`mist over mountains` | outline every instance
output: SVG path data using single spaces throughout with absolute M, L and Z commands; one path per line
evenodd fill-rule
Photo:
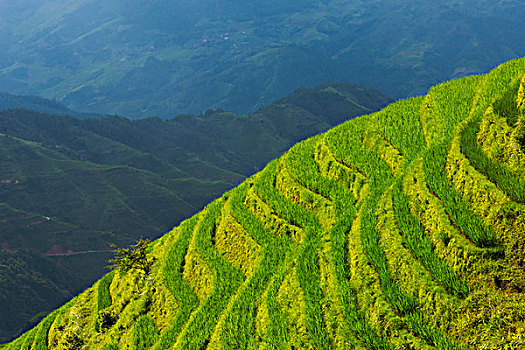
M 217 107 L 236 113 L 252 112 L 301 86 L 312 86 L 325 81 L 345 81 L 379 89 L 385 94 L 397 98 L 423 93 L 433 84 L 450 78 L 488 70 L 501 62 L 525 54 L 525 46 L 519 30 L 525 10 L 517 1 L 450 1 L 444 2 L 404 0 L 395 2 L 383 0 L 365 1 L 347 0 L 311 1 L 166 1 L 23 0 L 0 2 L 0 90 L 18 94 L 31 94 L 55 99 L 76 110 L 136 117 L 152 116 L 171 117 L 180 113 L 196 114 Z

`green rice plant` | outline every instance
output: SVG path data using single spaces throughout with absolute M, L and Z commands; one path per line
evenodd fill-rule
M 371 194 L 364 205 L 362 215 L 361 226 L 363 245 L 366 254 L 380 278 L 381 288 L 388 302 L 415 335 L 420 336 L 430 345 L 435 346 L 439 349 L 461 349 L 461 346 L 451 341 L 438 330 L 430 328 L 424 316 L 420 313 L 417 301 L 409 297 L 393 276 L 388 266 L 386 256 L 379 243 L 379 234 L 377 230 L 377 219 L 376 210 L 380 196 L 394 180 L 390 170 L 377 154 L 366 149 L 362 144 L 355 141 L 351 143 L 347 139 L 359 139 L 359 134 L 362 134 L 365 126 L 353 125 L 346 123 L 344 128 L 335 128 L 327 133 L 327 141 L 330 148 L 336 150 L 340 158 L 354 165 L 370 179 Z
M 446 289 L 449 293 L 461 298 L 468 296 L 469 290 L 468 285 L 459 279 L 456 275 L 435 253 L 432 243 L 424 231 L 424 229 L 420 222 L 410 213 L 407 196 L 401 190 L 399 181 L 397 181 L 393 188 L 393 199 L 394 209 L 399 227 L 403 234 L 403 240 L 412 253 L 430 273 L 436 281 Z
M 507 169 L 515 173 L 524 180 L 525 178 L 525 170 L 522 166 L 525 162 L 525 149 L 522 147 L 525 145 L 520 139 L 525 137 L 525 124 L 521 121 L 514 127 L 509 126 L 506 118 L 495 113 L 493 106 L 491 106 L 485 111 L 477 136 L 477 141 L 483 152 L 494 162 L 498 162 L 505 165 Z
M 212 292 L 214 280 L 214 275 L 212 270 L 209 265 L 202 256 L 196 246 L 196 239 L 194 234 L 191 240 L 186 254 L 184 260 L 183 278 L 195 293 L 200 303 L 207 299 Z
M 310 213 L 294 205 L 281 195 L 275 188 L 274 184 L 279 165 L 276 161 L 272 161 L 260 175 L 256 184 L 256 190 L 271 207 L 283 218 L 292 224 L 304 229 L 305 233 L 305 237 L 297 258 L 297 271 L 300 284 L 305 293 L 307 302 L 306 309 L 306 313 L 308 322 L 307 327 L 313 342 L 316 348 L 321 349 L 329 347 L 330 341 L 327 335 L 321 309 L 321 302 L 323 298 L 322 291 L 319 285 L 319 271 L 318 260 L 316 252 L 318 242 L 315 240 L 319 238 L 316 232 L 316 226 L 315 221 Z
M 224 197 L 213 202 L 205 208 L 204 215 L 195 234 L 196 246 L 200 254 L 213 271 L 214 279 L 213 289 L 211 294 L 192 315 L 176 343 L 177 347 L 184 349 L 200 348 L 207 344 L 216 324 L 225 308 L 244 280 L 244 276 L 240 270 L 234 267 L 226 260 L 221 255 L 214 247 L 213 238 L 217 224 L 221 213 L 221 209 L 224 204 Z
M 479 77 L 478 89 L 476 96 L 475 104 L 472 105 L 472 109 L 470 115 L 474 118 L 481 118 L 481 117 L 490 105 L 492 105 L 505 91 L 512 90 L 513 81 L 514 83 L 517 77 L 522 77 L 525 72 L 525 61 L 521 59 L 519 60 L 511 60 L 497 67 L 487 74 Z M 517 104 L 516 99 L 513 103 Z
M 164 282 L 179 304 L 179 308 L 171 323 L 171 327 L 166 331 L 162 333 L 159 340 L 154 346 L 153 350 L 164 350 L 170 348 L 176 341 L 178 336 L 194 310 L 198 307 L 199 303 L 197 297 L 189 285 L 183 280 L 182 273 L 184 260 L 188 247 L 192 234 L 200 216 L 196 215 L 182 223 L 180 228 L 181 232 L 177 240 L 173 243 L 166 256 L 162 266 L 162 277 Z
M 64 318 L 68 312 L 75 303 L 77 298 L 74 298 L 68 302 L 57 310 L 57 314 L 48 331 L 48 344 L 53 346 L 58 343 L 58 339 L 61 335 L 61 331 L 63 331 L 64 327 L 63 322 Z
M 23 344 L 25 340 L 29 334 L 29 332 L 27 332 L 11 342 L 6 344 L 2 344 L 1 350 L 16 350 L 21 349 Z
M 110 285 L 113 279 L 114 275 L 114 271 L 113 270 L 100 279 L 97 290 L 98 292 L 97 296 L 98 302 L 98 309 L 99 311 L 108 307 L 111 306 L 112 302 L 110 292 Z
M 389 345 L 374 331 L 364 316 L 358 309 L 356 293 L 349 284 L 350 276 L 346 266 L 348 261 L 346 248 L 348 244 L 347 234 L 350 230 L 356 214 L 355 203 L 355 198 L 347 188 L 321 175 L 313 155 L 317 138 L 314 138 L 294 146 L 287 155 L 286 160 L 291 174 L 297 181 L 310 190 L 330 199 L 334 203 L 337 220 L 330 232 L 332 251 L 337 277 L 337 282 L 339 297 L 343 306 L 343 313 L 349 327 L 363 345 L 373 349 L 390 349 Z M 318 222 L 315 228 L 320 229 Z
M 387 262 L 385 254 L 379 244 L 379 234 L 376 227 L 377 217 L 375 213 L 380 193 L 382 193 L 384 188 L 379 190 L 364 206 L 362 222 L 363 243 L 366 253 L 380 277 L 381 287 L 387 300 L 397 313 L 401 316 L 408 327 L 416 336 L 419 336 L 430 345 L 440 349 L 462 349 L 462 347 L 454 342 L 450 341 L 439 329 L 431 329 L 428 325 L 428 321 L 424 315 L 419 311 L 419 306 L 417 301 L 408 296 L 392 275 Z
M 322 176 L 337 184 L 340 188 L 342 185 L 345 190 L 350 192 L 353 198 L 352 199 L 348 198 L 345 200 L 351 200 L 350 205 L 358 205 L 357 202 L 360 197 L 360 193 L 364 185 L 367 181 L 363 174 L 361 174 L 353 169 L 346 167 L 335 158 L 326 144 L 326 143 L 323 137 L 317 142 L 314 157 L 316 163 L 319 171 Z
M 101 349 L 104 350 L 118 350 L 118 345 L 116 344 L 107 344 Z
M 483 174 L 492 182 L 496 185 L 511 199 L 519 203 L 525 204 L 525 182 L 511 170 L 501 163 L 493 161 L 485 154 L 477 142 L 477 136 L 480 126 L 481 118 L 475 118 L 467 123 L 461 134 L 461 148 L 465 155 L 476 169 Z
M 406 161 L 403 155 L 392 145 L 390 141 L 385 138 L 379 131 L 375 130 L 375 126 L 370 130 L 366 130 L 363 139 L 363 144 L 369 149 L 377 153 L 381 158 L 388 166 L 394 174 L 398 174 L 406 165 Z
M 321 227 L 325 230 L 330 228 L 336 221 L 335 213 L 333 204 L 330 199 L 322 195 L 307 188 L 292 176 L 289 164 L 285 159 L 281 164 L 281 168 L 277 176 L 275 185 L 277 190 L 288 200 L 298 206 L 311 213 Z
M 242 203 L 247 190 L 248 184 L 244 183 L 231 193 L 229 199 L 233 216 L 262 247 L 264 252 L 263 256 L 254 272 L 239 291 L 233 304 L 227 313 L 221 327 L 221 346 L 233 349 L 242 349 L 254 347 L 254 332 L 256 302 L 267 287 L 272 277 L 280 271 L 284 270 L 283 264 L 288 250 L 285 243 L 286 239 L 280 239 L 266 232 L 261 224 L 255 217 Z M 270 309 L 271 331 L 267 341 L 276 348 L 283 348 L 287 342 L 283 332 L 275 331 L 279 325 L 274 324 L 281 319 L 280 309 Z
M 405 316 L 405 320 L 410 326 L 413 332 L 419 336 L 437 349 L 451 349 L 466 350 L 463 346 L 459 345 L 454 341 L 448 337 L 443 333 L 439 331 L 428 327 L 428 321 L 426 317 L 420 312 L 413 312 Z
M 386 257 L 379 245 L 378 236 L 375 226 L 377 219 L 375 211 L 379 199 L 379 195 L 393 178 L 391 171 L 376 153 L 365 148 L 360 141 L 360 135 L 364 132 L 365 125 L 354 125 L 358 123 L 345 123 L 342 128 L 335 128 L 328 132 L 326 139 L 328 145 L 340 159 L 355 166 L 369 178 L 372 191 L 371 196 L 364 205 L 362 225 L 363 239 L 363 245 L 369 259 L 381 279 L 381 285 L 385 295 L 394 309 L 401 315 L 415 309 L 415 304 L 400 288 L 391 276 L 386 263 Z
M 35 337 L 37 333 L 38 327 L 35 327 L 28 332 L 27 331 L 27 336 L 25 336 L 25 338 L 20 349 L 21 350 L 30 350 L 33 344 Z
M 520 87 L 520 82 L 521 81 L 517 80 L 509 86 L 493 104 L 494 111 L 497 115 L 505 117 L 509 126 L 514 127 L 519 119 L 520 117 L 524 115 L 524 111 L 519 109 L 517 101 L 518 91 Z
M 215 238 L 215 246 L 219 253 L 235 267 L 241 270 L 246 277 L 251 277 L 257 267 L 258 261 L 261 260 L 263 247 L 238 223 L 232 215 L 231 204 L 231 198 L 224 209 L 222 215 L 222 219 L 216 231 Z
M 373 115 L 373 122 L 374 128 L 400 152 L 405 158 L 409 162 L 415 159 L 418 154 L 426 147 L 425 142 L 420 123 L 419 109 L 424 99 L 423 95 L 399 101 L 386 107 Z
M 426 180 L 430 190 L 440 199 L 447 213 L 456 227 L 469 239 L 477 246 L 487 248 L 497 246 L 497 233 L 491 227 L 484 225 L 481 219 L 473 212 L 469 206 L 460 196 L 447 178 L 444 169 L 447 152 L 447 144 L 430 147 L 423 157 L 423 164 Z M 496 249 L 493 253 L 497 253 Z
M 372 191 L 371 197 L 366 201 L 363 213 L 362 227 L 363 237 L 363 245 L 368 257 L 374 266 L 381 279 L 381 284 L 385 295 L 396 311 L 400 314 L 415 308 L 413 301 L 408 300 L 407 294 L 402 293 L 398 286 L 394 281 L 387 267 L 386 258 L 382 250 L 379 245 L 375 224 L 377 220 L 375 213 L 379 195 L 392 179 L 392 172 L 376 153 L 365 148 L 360 141 L 360 137 L 363 133 L 365 125 L 354 125 L 358 123 L 345 123 L 342 128 L 335 128 L 328 132 L 326 139 L 328 145 L 340 159 L 351 164 L 365 174 L 370 180 L 370 184 Z
M 56 317 L 60 310 L 56 310 L 50 314 L 42 320 L 37 328 L 37 332 L 31 349 L 34 350 L 48 350 L 48 333 L 51 326 Z
M 277 271 L 278 272 L 270 283 L 266 301 L 267 301 L 270 320 L 270 328 L 269 326 L 267 341 L 274 349 L 287 349 L 287 344 L 289 343 L 289 339 L 285 325 L 285 320 L 277 299 L 278 291 L 284 280 L 286 272 L 285 268 Z M 290 261 L 284 260 L 283 265 Z
M 385 254 L 379 244 L 379 233 L 377 232 L 376 225 L 377 218 L 375 212 L 378 200 L 377 195 L 368 201 L 365 205 L 363 213 L 362 225 L 361 229 L 363 233 L 363 244 L 365 251 L 381 280 L 381 286 L 386 298 L 397 313 L 403 317 L 415 311 L 417 306 L 416 302 L 409 297 L 401 288 L 392 276 L 388 266 Z
M 287 273 L 287 266 L 289 266 L 293 257 L 290 251 L 293 241 L 290 236 L 284 235 L 278 238 L 273 235 L 267 237 L 257 235 L 256 240 L 263 245 L 272 245 L 272 239 L 276 239 L 277 247 L 283 251 L 284 258 L 280 263 L 274 274 L 267 288 L 265 301 L 267 302 L 270 323 L 268 328 L 266 341 L 272 348 L 279 349 L 287 349 L 287 344 L 289 344 L 289 337 L 285 323 L 285 318 L 279 304 L 278 299 L 279 290 L 284 280 Z M 237 219 L 241 221 L 243 225 L 251 232 L 255 233 L 264 230 L 263 224 L 251 213 L 245 205 L 239 206 L 234 205 L 233 209 Z
M 275 223 L 277 222 L 270 217 L 278 217 L 278 213 L 273 210 L 255 190 L 259 186 L 255 186 L 251 181 L 245 198 L 257 198 L 265 206 L 272 211 L 272 215 L 261 218 L 257 215 L 261 212 L 256 207 L 252 207 L 252 200 L 244 201 L 243 209 L 248 215 L 241 215 L 245 220 L 243 224 L 249 231 L 253 232 L 260 231 L 250 229 L 258 224 L 269 233 L 286 251 L 284 254 L 285 258 L 280 264 L 269 284 L 262 302 L 267 308 L 269 324 L 264 324 L 265 329 L 261 341 L 275 349 L 287 348 L 289 343 L 290 337 L 287 326 L 286 318 L 278 300 L 281 287 L 288 272 L 288 268 L 295 257 L 290 251 L 291 245 L 295 246 L 298 242 L 302 242 L 302 238 L 298 240 L 296 235 L 290 235 L 286 232 L 283 234 L 276 234 L 276 232 L 280 232 L 283 228 L 287 231 L 292 230 L 302 230 L 288 223 L 284 224 L 285 220 L 279 217 L 278 225 L 268 225 L 268 221 Z M 259 241 L 263 245 L 268 243 L 267 239 Z M 235 213 L 238 220 L 241 216 Z M 259 178 L 260 174 L 255 177 Z M 256 212 L 252 212 L 255 208 Z
M 439 198 L 454 225 L 469 239 L 478 247 L 495 247 L 497 236 L 495 231 L 482 223 L 481 218 L 474 214 L 470 207 L 459 195 L 448 180 L 444 171 L 448 146 L 459 123 L 469 116 L 472 105 L 472 100 L 477 99 L 476 91 L 479 91 L 479 87 L 484 85 L 484 78 L 479 76 L 474 76 L 448 82 L 431 88 L 424 101 L 420 112 L 423 123 L 432 123 L 440 135 L 430 145 L 423 157 L 423 164 L 426 180 L 430 191 Z
M 485 80 L 483 76 L 471 76 L 454 80 L 432 87 L 424 98 L 419 112 L 422 129 L 428 146 L 433 146 L 449 142 L 455 134 L 456 128 L 459 123 L 468 117 L 474 100 L 477 100 L 477 93 Z
M 285 158 L 288 170 L 295 180 L 300 183 L 306 188 L 332 201 L 338 201 L 344 190 L 335 182 L 325 178 L 320 173 L 314 158 L 314 153 L 315 145 L 320 137 L 315 137 L 295 145 L 287 154 Z M 345 196 L 345 200 L 350 199 L 350 206 L 354 206 L 357 200 Z
M 153 320 L 149 315 L 143 315 L 138 318 L 133 327 L 133 350 L 147 350 L 151 348 L 156 341 L 158 336 L 157 331 L 155 324 Z

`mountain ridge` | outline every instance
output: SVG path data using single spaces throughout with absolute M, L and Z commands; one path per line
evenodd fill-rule
M 37 112 L 55 115 L 63 115 L 81 118 L 101 118 L 104 116 L 93 113 L 83 113 L 72 110 L 57 102 L 35 96 L 13 95 L 8 93 L 0 92 L 0 110 L 11 109 L 22 109 L 38 111 Z

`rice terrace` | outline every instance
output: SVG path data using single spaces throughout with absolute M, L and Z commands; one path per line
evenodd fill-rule
M 431 87 L 427 95 L 400 100 L 375 113 L 359 117 L 297 144 L 262 170 L 150 245 L 148 255 L 155 260 L 151 273 L 112 271 L 70 302 L 47 316 L 39 325 L 0 349 L 10 349 L 367 349 L 524 349 L 525 341 L 525 58 L 507 62 L 484 75 L 470 76 Z

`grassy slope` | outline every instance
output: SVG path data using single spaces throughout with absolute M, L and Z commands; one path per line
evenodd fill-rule
M 432 88 L 427 96 L 397 102 L 380 111 L 345 123 L 297 145 L 239 186 L 208 205 L 204 210 L 152 244 L 152 254 L 158 259 L 152 274 L 146 277 L 138 273 L 118 274 L 100 281 L 40 324 L 35 331 L 12 343 L 8 349 L 19 349 L 22 342 L 33 341 L 31 348 L 65 349 L 79 341 L 88 349 L 119 348 L 185 349 L 190 348 L 226 349 L 253 348 L 464 349 L 517 349 L 525 347 L 525 276 L 523 272 L 525 209 L 498 181 L 501 177 L 522 178 L 522 163 L 512 165 L 488 158 L 508 170 L 491 177 L 475 167 L 484 152 L 464 152 L 464 135 L 472 120 L 489 118 L 491 105 L 500 100 L 506 87 L 522 79 L 525 72 L 525 58 L 501 65 L 487 75 L 448 82 Z M 518 113 L 508 142 L 499 144 L 523 155 L 523 114 Z M 115 316 L 115 323 L 96 332 L 97 317 L 108 313 Z M 98 297 L 101 289 L 108 289 L 112 299 Z M 457 209 L 469 214 L 463 219 L 454 216 Z M 482 148 L 478 141 L 466 147 Z M 519 94 L 523 100 L 524 80 Z M 441 182 L 426 180 L 436 176 Z M 517 92 L 510 103 L 517 103 Z
M 110 242 L 126 245 L 140 237 L 157 237 L 199 210 L 206 204 L 256 171 L 295 142 L 326 129 L 350 117 L 378 109 L 389 100 L 377 91 L 344 84 L 326 84 L 310 89 L 301 89 L 252 115 L 240 116 L 220 111 L 212 111 L 200 116 L 180 116 L 167 121 L 156 118 L 134 121 L 117 117 L 83 120 L 68 117 L 47 115 L 21 110 L 0 111 L 0 236 L 0 303 L 7 306 L 0 308 L 0 341 L 7 341 L 32 325 L 44 315 L 100 278 L 109 255 L 107 251 Z M 43 256 L 46 252 L 66 255 Z

